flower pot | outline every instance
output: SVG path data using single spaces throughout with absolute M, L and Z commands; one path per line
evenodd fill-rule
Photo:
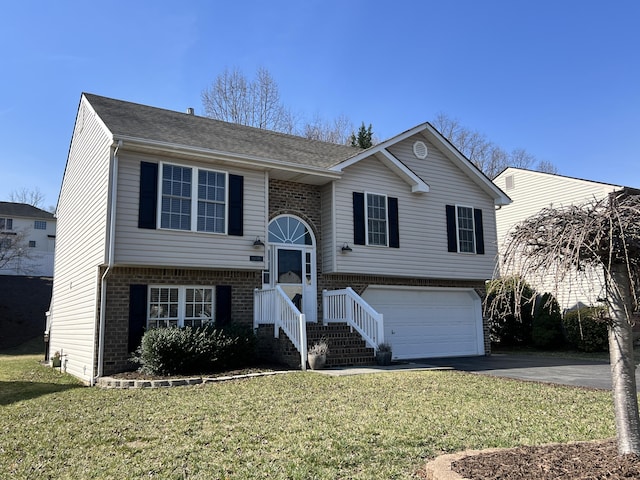
M 315 354 L 309 353 L 307 358 L 309 365 L 312 370 L 323 369 L 326 363 L 326 354 Z
M 383 366 L 387 366 L 391 364 L 392 355 L 392 351 L 378 351 L 376 354 L 376 361 L 378 365 Z

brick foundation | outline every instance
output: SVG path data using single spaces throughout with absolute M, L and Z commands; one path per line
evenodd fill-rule
M 107 279 L 106 312 L 105 324 L 104 373 L 106 375 L 131 369 L 128 346 L 129 300 L 130 284 L 157 285 L 188 285 L 203 286 L 232 285 L 232 323 L 239 325 L 253 326 L 253 290 L 261 286 L 260 272 L 246 271 L 225 271 L 155 268 L 116 267 L 110 273 Z

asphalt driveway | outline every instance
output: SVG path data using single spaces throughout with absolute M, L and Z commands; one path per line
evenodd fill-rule
M 608 361 L 599 361 L 527 355 L 493 354 L 486 357 L 456 357 L 436 359 L 432 358 L 412 361 L 412 363 L 429 365 L 441 368 L 451 368 L 457 370 L 509 378 L 603 389 L 612 389 L 610 366 Z M 636 381 L 640 386 L 640 377 L 636 368 Z

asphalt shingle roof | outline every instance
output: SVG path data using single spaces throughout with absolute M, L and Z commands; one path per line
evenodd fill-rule
M 334 144 L 221 121 L 199 116 L 133 103 L 86 93 L 84 95 L 116 139 L 120 136 L 127 136 L 141 139 L 171 143 L 188 147 L 192 147 L 285 162 L 306 166 L 329 168 L 362 151 L 354 147 Z
M 28 204 L 9 202 L 0 202 L 0 216 L 9 217 L 22 217 L 27 218 L 50 219 L 54 219 L 54 215 L 51 213 Z

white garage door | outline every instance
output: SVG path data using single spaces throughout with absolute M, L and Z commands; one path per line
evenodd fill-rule
M 392 345 L 393 358 L 402 359 L 433 357 L 484 355 L 484 344 L 482 322 L 481 299 L 473 289 L 392 287 L 386 286 L 369 286 L 361 296 L 376 310 L 384 315 L 384 327 L 385 341 Z

